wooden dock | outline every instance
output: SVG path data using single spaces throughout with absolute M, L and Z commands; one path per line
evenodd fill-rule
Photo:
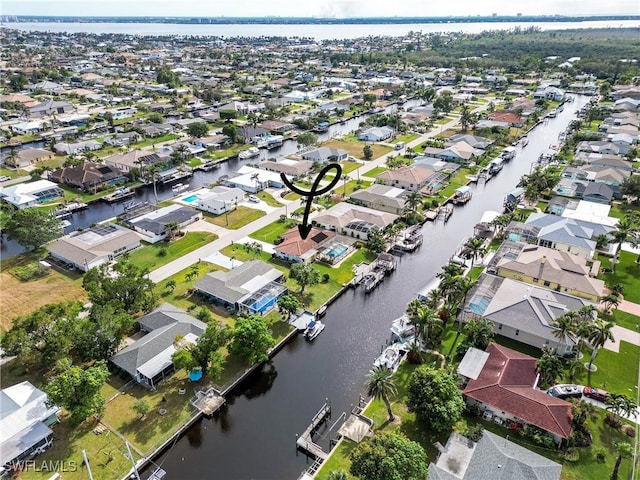
M 324 452 L 323 449 L 312 440 L 312 435 L 320 425 L 330 418 L 331 410 L 330 403 L 327 401 L 314 416 L 310 424 L 304 432 L 297 438 L 296 443 L 297 448 L 313 456 L 320 463 L 328 457 L 328 453 Z
M 201 390 L 197 391 L 195 396 L 189 402 L 198 410 L 205 415 L 210 416 L 216 411 L 225 403 L 225 399 L 218 391 L 213 388 L 209 388 L 208 390 L 204 391 Z
M 453 209 L 453 205 L 447 203 L 439 208 L 438 213 L 437 220 L 441 220 L 445 222 L 446 223 L 449 219 L 453 213 L 454 207 Z

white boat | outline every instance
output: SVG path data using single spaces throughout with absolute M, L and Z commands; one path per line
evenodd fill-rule
M 247 159 L 255 157 L 259 155 L 259 148 L 255 147 L 250 147 L 250 148 L 239 153 L 238 156 L 239 159 Z
M 323 323 L 318 320 L 312 320 L 307 326 L 304 332 L 304 336 L 306 340 L 310 341 L 314 339 L 324 330 L 325 326 Z
M 171 187 L 174 194 L 175 195 L 176 195 L 188 189 L 190 185 L 186 184 L 178 183 Z
M 391 371 L 395 372 L 406 355 L 408 351 L 404 343 L 394 343 L 385 349 L 379 357 L 373 363 L 374 366 L 385 366 Z

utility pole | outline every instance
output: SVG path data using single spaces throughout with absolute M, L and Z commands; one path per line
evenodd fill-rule
M 130 459 L 133 466 L 133 470 L 137 480 L 141 480 L 137 469 L 135 461 L 132 455 L 129 443 L 126 439 L 125 443 L 127 450 L 129 459 Z

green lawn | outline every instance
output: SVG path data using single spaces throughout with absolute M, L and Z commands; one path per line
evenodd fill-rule
M 402 141 L 402 142 L 407 143 L 411 142 L 419 137 L 419 135 L 414 133 L 409 133 L 405 134 L 396 136 L 394 140 L 389 143 L 391 143 L 395 144 Z
M 374 178 L 378 175 L 388 170 L 388 168 L 384 167 L 380 166 L 382 167 L 377 167 L 370 170 L 364 173 L 363 172 L 363 176 L 368 176 L 366 177 Z
M 461 168 L 451 177 L 449 181 L 447 186 L 439 192 L 437 197 L 440 201 L 445 200 L 452 196 L 455 192 L 456 189 L 470 182 L 467 177 L 469 170 L 465 168 Z
M 266 215 L 264 211 L 253 209 L 240 205 L 227 214 L 215 215 L 205 212 L 204 215 L 204 219 L 209 222 L 219 226 L 234 230 L 238 229 Z M 228 224 L 227 221 L 227 215 L 228 217 Z
M 123 184 L 98 191 L 95 193 L 82 191 L 74 188 L 68 185 L 60 184 L 57 186 L 64 191 L 64 201 L 73 201 L 77 199 L 80 201 L 85 203 L 91 201 L 101 198 L 123 186 L 134 188 L 142 184 L 140 182 L 130 182 Z
M 25 170 L 19 169 L 17 170 L 5 168 L 0 168 L 0 176 L 8 176 L 13 179 L 20 177 L 27 176 L 30 174 Z
M 268 205 L 272 207 L 281 207 L 284 205 L 283 204 L 279 202 L 270 194 L 264 191 L 260 191 L 257 195 L 257 197 L 261 199 L 263 201 Z
M 292 220 L 288 220 L 285 222 L 281 222 L 278 220 L 256 231 L 249 236 L 252 238 L 269 243 L 274 243 L 277 238 L 287 231 L 294 227 L 298 223 Z
M 236 155 L 243 150 L 247 149 L 246 145 L 242 144 L 239 144 L 223 150 L 217 150 L 212 153 L 208 153 L 204 155 L 204 158 L 216 160 Z
M 187 232 L 184 236 L 168 243 L 163 241 L 155 244 L 142 247 L 129 254 L 129 261 L 135 265 L 142 269 L 154 270 L 184 255 L 217 239 L 217 235 L 206 232 Z
M 335 187 L 333 191 L 339 194 L 343 194 L 348 197 L 355 191 L 369 187 L 373 183 L 369 181 L 361 180 L 358 184 L 358 180 L 352 180 L 343 185 L 341 184 Z
M 342 442 L 338 445 L 332 453 L 331 457 L 324 462 L 315 477 L 318 480 L 326 480 L 329 473 L 335 470 L 342 470 L 348 473 L 351 463 L 349 459 L 351 453 L 355 448 L 357 444 L 345 437 Z M 356 478 L 349 474 L 347 475 L 350 480 Z
M 136 143 L 130 145 L 134 148 L 141 148 L 149 146 L 156 145 L 161 143 L 166 142 L 180 138 L 180 136 L 176 134 L 170 134 L 172 133 L 153 138 L 148 138 Z
M 637 332 L 640 328 L 640 317 L 634 315 L 620 310 L 613 310 L 613 316 L 616 324 L 620 326 Z
M 598 259 L 602 261 L 601 272 L 598 277 L 599 279 L 604 280 L 607 286 L 618 285 L 624 285 L 623 295 L 626 300 L 636 303 L 640 303 L 640 264 L 636 263 L 637 255 L 626 251 L 621 251 L 619 257 L 619 264 L 616 265 L 615 272 L 607 274 L 602 272 L 604 268 L 611 268 L 610 258 L 599 254 Z
M 340 163 L 340 164 L 342 168 L 342 173 L 344 174 L 348 174 L 362 166 L 362 163 L 358 162 L 350 161 L 344 161 Z
M 355 136 L 344 136 L 342 140 L 336 139 L 332 139 L 322 144 L 323 147 L 342 149 L 347 150 L 351 156 L 359 159 L 363 159 L 363 149 L 366 144 L 356 139 Z M 390 152 L 393 148 L 377 144 L 370 144 L 373 152 L 372 158 L 374 159 L 379 157 L 386 153 Z

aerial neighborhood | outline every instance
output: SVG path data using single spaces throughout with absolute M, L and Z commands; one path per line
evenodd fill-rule
M 613 30 L 615 46 L 596 35 L 580 41 L 563 31 L 556 40 L 534 28 L 521 31 L 367 37 L 339 40 L 292 37 L 228 37 L 58 33 L 2 28 L 0 96 L 1 360 L 0 474 L 24 479 L 85 478 L 88 464 L 95 478 L 118 479 L 143 472 L 146 478 L 202 478 L 172 457 L 172 446 L 188 440 L 193 428 L 224 430 L 225 417 L 258 374 L 270 379 L 266 392 L 289 384 L 289 397 L 311 407 L 285 421 L 291 456 L 294 446 L 312 460 L 298 464 L 302 479 L 525 479 L 538 480 L 628 478 L 637 470 L 638 370 L 640 363 L 640 76 L 637 40 Z M 313 349 L 324 349 L 327 363 L 313 383 L 342 378 L 332 418 L 330 397 L 298 393 L 297 380 L 275 370 L 277 356 L 297 355 L 300 376 Z M 46 460 L 76 466 L 55 476 L 40 467 Z M 498 41 L 513 42 L 513 57 L 494 46 Z M 173 469 L 156 461 L 163 451 Z

